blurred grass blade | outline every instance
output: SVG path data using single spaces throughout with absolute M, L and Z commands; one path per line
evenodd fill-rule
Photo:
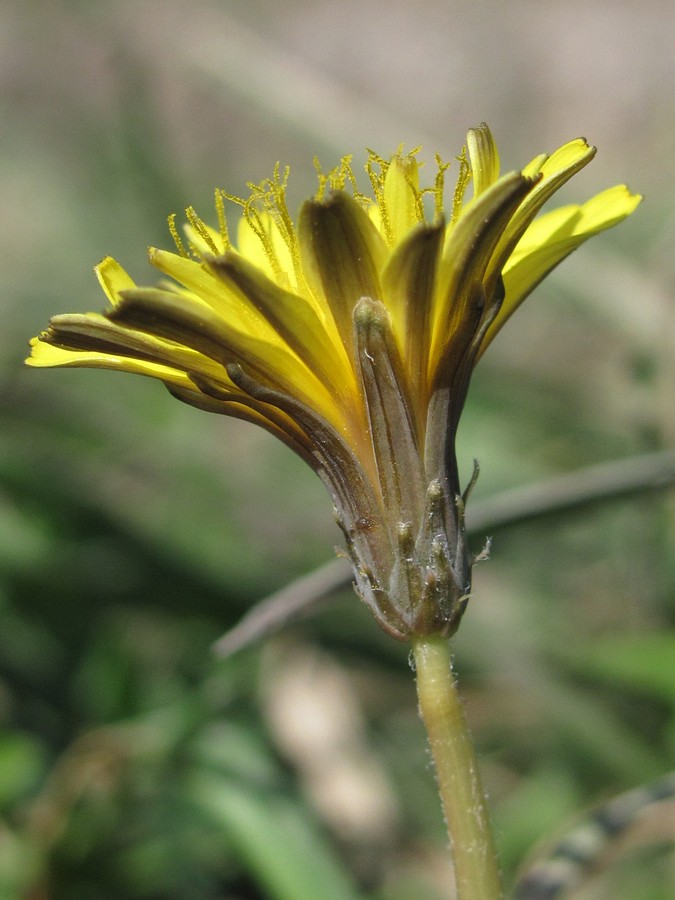
M 591 646 L 580 649 L 569 661 L 581 674 L 593 676 L 625 686 L 632 692 L 637 690 L 651 693 L 675 707 L 675 633 L 665 632 L 630 636 L 595 637 Z
M 246 864 L 270 897 L 279 900 L 357 900 L 360 896 L 346 873 L 346 868 L 334 856 L 296 805 L 289 799 L 269 794 L 256 794 L 252 789 L 202 773 L 191 784 L 191 797 L 227 835 L 228 839 L 237 847 Z

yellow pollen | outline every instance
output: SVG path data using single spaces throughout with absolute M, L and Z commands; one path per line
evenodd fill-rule
M 264 226 L 260 211 L 251 205 L 252 199 L 248 201 L 244 207 L 244 217 L 259 240 L 278 281 L 284 281 L 284 273 L 273 246 L 269 235 Z
M 277 162 L 271 179 L 266 179 L 258 184 L 252 183 L 247 184 L 251 192 L 246 200 L 221 191 L 221 200 L 226 199 L 242 208 L 244 218 L 259 241 L 279 284 L 286 286 L 290 284 L 289 273 L 281 262 L 278 255 L 268 221 L 273 223 L 277 233 L 288 249 L 291 259 L 295 280 L 299 288 L 305 284 L 302 272 L 296 230 L 286 202 L 286 190 L 290 168 L 285 168 L 282 176 Z M 270 218 L 265 221 L 265 215 Z
M 315 198 L 318 201 L 322 201 L 325 197 L 326 187 L 332 172 L 328 173 L 327 175 L 323 173 L 318 156 L 314 156 L 313 160 L 313 164 L 317 174 L 318 186 Z
M 361 199 L 369 203 L 368 199 L 360 195 L 351 164 L 352 155 L 350 154 L 342 157 L 339 165 L 330 170 L 327 174 L 323 174 L 318 157 L 314 157 L 314 165 L 317 172 L 317 176 L 319 184 L 315 198 L 318 201 L 325 200 L 326 190 L 335 191 L 343 191 L 348 181 L 356 199 Z
M 435 157 L 435 161 L 438 168 L 433 189 L 431 189 L 434 197 L 434 213 L 436 221 L 440 220 L 444 213 L 444 200 L 445 178 L 445 173 L 451 167 L 451 162 L 443 162 L 440 155 L 436 152 Z
M 333 171 L 331 179 L 331 186 L 332 190 L 343 190 L 347 180 L 350 183 L 354 196 L 358 198 L 359 192 L 355 176 L 351 165 L 352 155 L 346 155 L 342 157 L 339 169 Z
M 185 211 L 186 217 L 189 223 L 198 235 L 200 236 L 215 255 L 219 255 L 219 250 L 209 232 L 204 222 L 199 217 L 193 207 L 188 207 Z
M 406 183 L 410 188 L 414 198 L 415 204 L 415 208 L 417 217 L 420 222 L 424 221 L 425 215 L 424 217 L 423 194 L 426 192 L 417 188 L 407 174 L 404 174 L 404 176 Z
M 184 258 L 189 258 L 189 254 L 187 252 L 178 232 L 175 222 L 176 214 L 173 213 L 168 216 L 168 227 L 177 249 L 180 256 Z
M 453 203 L 451 217 L 451 223 L 456 222 L 461 214 L 465 193 L 472 176 L 470 165 L 466 157 L 466 147 L 464 147 L 461 154 L 457 159 L 460 165 L 460 169 L 457 180 L 453 197 Z
M 231 245 L 229 235 L 225 210 L 225 196 L 222 190 L 216 188 L 215 195 L 215 205 L 219 227 L 220 236 L 224 247 L 224 251 L 229 250 Z
M 384 182 L 390 163 L 370 149 L 368 151 L 369 155 L 366 163 L 365 168 L 373 189 L 374 199 L 380 210 L 382 227 L 384 231 L 387 242 L 390 246 L 393 242 L 393 233 L 388 213 L 387 206 L 384 199 Z M 379 171 L 374 167 L 379 166 Z

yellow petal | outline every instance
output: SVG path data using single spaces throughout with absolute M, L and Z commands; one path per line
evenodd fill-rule
M 521 169 L 521 174 L 530 177 L 537 175 L 541 170 L 541 168 L 548 158 L 548 154 L 541 154 L 537 156 L 529 163 Z
M 543 162 L 538 171 L 542 178 L 524 200 L 514 217 L 508 231 L 507 241 L 516 235 L 518 240 L 529 223 L 552 195 L 575 174 L 588 164 L 596 155 L 596 148 L 590 146 L 582 139 L 577 139 L 562 146 Z
M 500 169 L 500 163 L 498 151 L 490 130 L 486 124 L 482 124 L 476 128 L 470 129 L 467 135 L 467 146 L 473 179 L 474 191 L 474 197 L 478 197 L 498 180 Z
M 185 372 L 200 371 L 213 379 L 229 381 L 223 368 L 209 358 L 190 348 L 173 343 L 144 332 L 121 326 L 107 317 L 99 314 L 69 314 L 56 316 L 51 319 L 49 329 L 40 336 L 34 348 L 34 354 L 43 361 L 39 364 L 50 365 L 49 359 L 61 360 L 62 365 L 72 364 L 71 357 L 82 353 L 109 354 L 117 358 L 129 358 Z M 53 346 L 66 356 L 44 355 L 43 347 Z M 117 310 L 124 302 L 121 298 L 116 307 Z
M 342 421 L 334 399 L 326 388 L 296 355 L 278 337 L 272 344 L 239 329 L 212 309 L 208 304 L 195 297 L 178 296 L 166 291 L 147 289 L 138 289 L 126 293 L 122 301 L 109 315 L 114 321 L 184 347 L 190 348 L 224 366 L 238 362 L 256 378 L 280 391 L 300 398 L 317 408 L 333 422 Z
M 119 301 L 120 293 L 125 290 L 131 289 L 136 286 L 133 280 L 118 262 L 110 257 L 105 257 L 94 269 L 96 275 L 101 286 L 112 305 L 115 305 Z
M 585 203 L 580 208 L 580 215 L 575 227 L 575 234 L 583 233 L 584 237 L 589 237 L 619 223 L 632 213 L 642 201 L 643 197 L 630 191 L 626 185 L 617 185 L 600 193 Z
M 452 346 L 458 334 L 464 331 L 465 318 L 473 315 L 470 308 L 476 297 L 475 286 L 482 284 L 488 264 L 508 222 L 524 196 L 532 189 L 533 181 L 516 172 L 504 176 L 480 195 L 462 214 L 450 232 L 443 254 L 439 275 L 430 360 L 430 381 L 434 381 L 443 358 L 451 348 L 453 359 L 462 353 L 463 347 Z M 444 370 L 443 378 L 450 374 Z
M 351 367 L 332 319 L 327 319 L 311 299 L 282 289 L 255 266 L 238 254 L 230 254 L 206 260 L 210 270 L 228 287 L 229 291 L 238 293 L 256 308 L 274 330 L 323 383 L 339 394 L 347 395 L 355 391 L 355 384 Z
M 632 194 L 625 185 L 619 185 L 598 194 L 581 206 L 571 205 L 557 209 L 536 219 L 529 227 L 505 266 L 503 273 L 506 294 L 504 302 L 496 319 L 488 331 L 481 348 L 481 354 L 513 312 L 545 276 L 568 255 L 590 237 L 617 224 L 633 212 L 641 201 L 641 196 Z
M 496 272 L 501 271 L 528 227 L 542 207 L 555 192 L 575 174 L 592 160 L 596 152 L 595 148 L 589 146 L 584 139 L 577 139 L 564 145 L 543 161 L 538 171 L 539 181 L 522 201 L 505 230 L 491 262 L 491 269 Z
M 193 250 L 202 257 L 207 255 L 224 253 L 226 249 L 221 233 L 200 220 L 199 221 L 199 230 L 189 223 L 184 226 L 184 230 L 188 243 Z
M 552 153 L 544 162 L 540 170 L 546 178 L 556 173 L 572 169 L 576 171 L 588 163 L 596 155 L 596 148 L 592 146 L 583 138 L 578 138 L 566 143 Z
M 582 205 L 570 205 L 556 209 L 537 218 L 526 231 L 504 268 L 505 278 L 518 266 L 522 272 L 526 272 L 528 267 L 535 269 L 534 259 L 555 258 L 561 253 L 565 255 L 588 238 L 619 223 L 634 211 L 641 201 L 641 196 L 632 194 L 625 185 L 617 185 L 600 193 Z M 518 301 L 526 295 L 518 293 Z
M 83 351 L 70 351 L 45 343 L 37 337 L 31 340 L 32 355 L 26 361 L 26 365 L 37 368 L 74 367 L 101 368 L 128 372 L 152 377 L 179 387 L 187 388 L 191 386 L 189 378 L 183 373 L 171 367 L 105 352 Z
M 423 219 L 419 189 L 419 167 L 414 155 L 402 156 L 398 154 L 392 158 L 384 179 L 384 213 L 386 217 L 384 227 L 393 245 L 397 243 L 419 222 Z
M 151 248 L 149 252 L 150 262 L 161 271 L 185 287 L 189 293 L 181 296 L 196 298 L 210 307 L 220 318 L 226 320 L 239 331 L 264 340 L 271 344 L 279 344 L 280 340 L 273 328 L 265 321 L 259 313 L 241 294 L 230 291 L 223 281 L 216 278 L 205 263 L 195 261 L 164 251 Z
M 239 221 L 237 236 L 237 244 L 239 253 L 259 268 L 263 273 L 283 287 L 288 288 L 297 288 L 297 283 L 292 250 L 284 238 L 274 218 L 266 211 L 253 209 Z

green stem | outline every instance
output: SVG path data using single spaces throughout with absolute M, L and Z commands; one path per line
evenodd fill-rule
M 452 850 L 458 900 L 499 900 L 502 896 L 499 871 L 487 804 L 481 781 L 474 749 L 452 671 L 449 644 L 446 639 L 436 636 L 419 636 L 412 639 L 420 713 L 427 731 L 436 773 L 437 782 Z

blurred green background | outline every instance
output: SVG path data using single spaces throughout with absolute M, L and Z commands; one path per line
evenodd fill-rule
M 2 198 L 0 476 L 0 899 L 5 900 L 251 900 L 255 898 L 433 900 L 449 895 L 444 832 L 416 707 L 407 647 L 383 636 L 349 591 L 235 658 L 216 663 L 209 647 L 259 599 L 330 558 L 340 538 L 321 484 L 287 449 L 253 427 L 183 407 L 155 383 L 111 373 L 25 370 L 21 364 L 28 338 L 44 327 L 50 314 L 101 309 L 104 301 L 90 269 L 104 254 L 114 255 L 140 283 L 154 277 L 145 259 L 146 245 L 171 246 L 165 216 L 192 203 L 207 220 L 216 185 L 237 193 L 269 174 L 277 159 L 292 166 L 290 198 L 295 205 L 314 187 L 313 155 L 328 168 L 350 151 L 359 163 L 370 146 L 386 156 L 402 142 L 453 157 L 471 125 L 489 121 L 508 170 L 581 134 L 599 147 L 598 158 L 563 191 L 570 203 L 624 180 L 648 199 L 630 221 L 584 247 L 542 286 L 506 328 L 476 373 L 459 438 L 465 478 L 475 455 L 482 463 L 477 499 L 578 468 L 674 445 L 675 154 L 675 7 L 664 0 L 462 2 L 349 0 L 107 1 L 0 3 L 0 189 Z M 477 569 L 474 596 L 456 642 L 456 663 L 481 757 L 508 883 L 534 844 L 566 831 L 581 810 L 672 769 L 675 744 L 675 580 L 672 495 L 651 493 L 496 531 L 492 561 Z M 672 857 L 650 851 L 598 877 L 579 897 L 668 898 L 675 892 Z

